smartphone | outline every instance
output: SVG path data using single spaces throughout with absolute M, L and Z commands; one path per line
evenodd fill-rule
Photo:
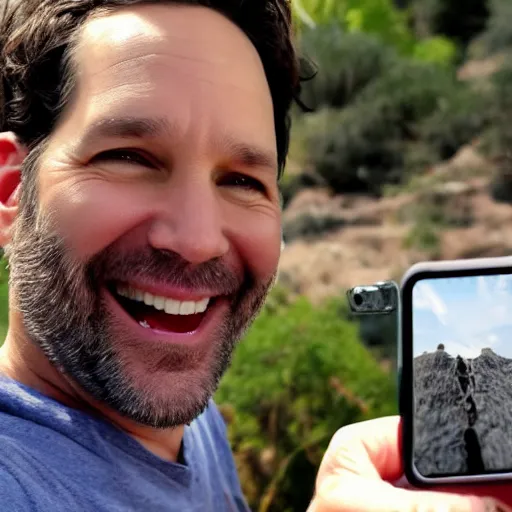
M 401 319 L 399 405 L 403 428 L 402 438 L 405 475 L 410 483 L 417 486 L 481 483 L 512 479 L 512 257 L 499 257 L 420 263 L 413 266 L 406 272 L 401 283 Z

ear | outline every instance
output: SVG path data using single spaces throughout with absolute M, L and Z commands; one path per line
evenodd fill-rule
M 10 231 L 15 219 L 17 213 L 21 180 L 21 167 L 27 152 L 25 148 L 19 144 L 14 134 L 10 132 L 0 133 L 0 246 L 4 246 L 9 242 L 10 236 Z

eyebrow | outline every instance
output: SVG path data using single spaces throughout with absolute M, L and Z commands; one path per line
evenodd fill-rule
M 162 118 L 146 118 L 132 117 L 116 118 L 114 117 L 101 119 L 91 124 L 82 138 L 81 143 L 86 146 L 97 142 L 105 138 L 150 138 L 165 135 L 170 135 L 173 131 L 172 127 L 166 119 Z
M 233 161 L 245 167 L 252 168 L 259 167 L 271 169 L 275 171 L 277 170 L 277 154 L 272 151 L 265 150 L 259 147 L 238 141 L 230 137 L 224 137 L 221 141 L 221 146 L 230 156 Z
M 173 137 L 179 132 L 178 127 L 169 122 L 167 118 L 121 117 L 99 119 L 89 127 L 81 140 L 81 145 L 88 146 L 107 138 L 139 139 L 148 138 Z M 269 150 L 238 140 L 231 136 L 216 135 L 215 145 L 228 154 L 231 160 L 245 167 L 262 167 L 277 170 L 277 154 L 273 151 Z

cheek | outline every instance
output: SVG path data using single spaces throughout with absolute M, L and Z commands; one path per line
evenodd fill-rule
M 144 206 L 150 204 L 150 200 L 146 201 L 142 192 L 134 194 L 133 185 L 121 184 L 110 184 L 97 180 L 91 180 L 70 186 L 55 187 L 41 202 L 42 210 L 55 212 L 54 219 L 58 232 L 64 239 L 67 245 L 79 259 L 86 261 L 96 254 L 100 252 L 125 234 L 144 222 L 149 216 L 149 209 Z
M 229 230 L 231 234 L 230 238 L 235 249 L 245 264 L 252 272 L 256 278 L 266 281 L 272 277 L 277 270 L 280 256 L 281 244 L 281 218 L 280 213 L 276 208 L 276 211 L 268 212 L 257 212 L 249 210 L 244 212 L 238 212 L 230 217 Z

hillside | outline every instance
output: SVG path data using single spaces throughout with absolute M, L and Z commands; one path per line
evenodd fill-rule
M 376 199 L 363 194 L 334 194 L 326 188 L 309 188 L 301 191 L 294 197 L 284 212 L 284 231 L 288 241 L 281 260 L 281 282 L 297 293 L 306 295 L 315 301 L 337 294 L 350 287 L 385 279 L 399 279 L 408 266 L 423 259 L 449 259 L 507 255 L 512 252 L 512 232 L 510 228 L 512 209 L 509 204 L 494 200 L 489 193 L 496 165 L 481 156 L 475 147 L 467 144 L 452 159 L 430 169 L 411 186 L 393 195 Z M 428 216 L 438 218 L 431 221 Z
M 512 436 L 512 417 L 508 405 L 512 399 L 512 388 L 510 380 L 512 360 L 499 356 L 489 349 L 484 349 L 479 357 L 472 359 L 464 359 L 459 356 L 453 356 L 441 350 L 416 357 L 414 361 L 415 382 L 414 387 L 416 409 L 415 416 L 416 426 L 415 461 L 418 471 L 424 475 L 466 474 L 506 470 L 512 468 L 512 446 L 506 440 Z

